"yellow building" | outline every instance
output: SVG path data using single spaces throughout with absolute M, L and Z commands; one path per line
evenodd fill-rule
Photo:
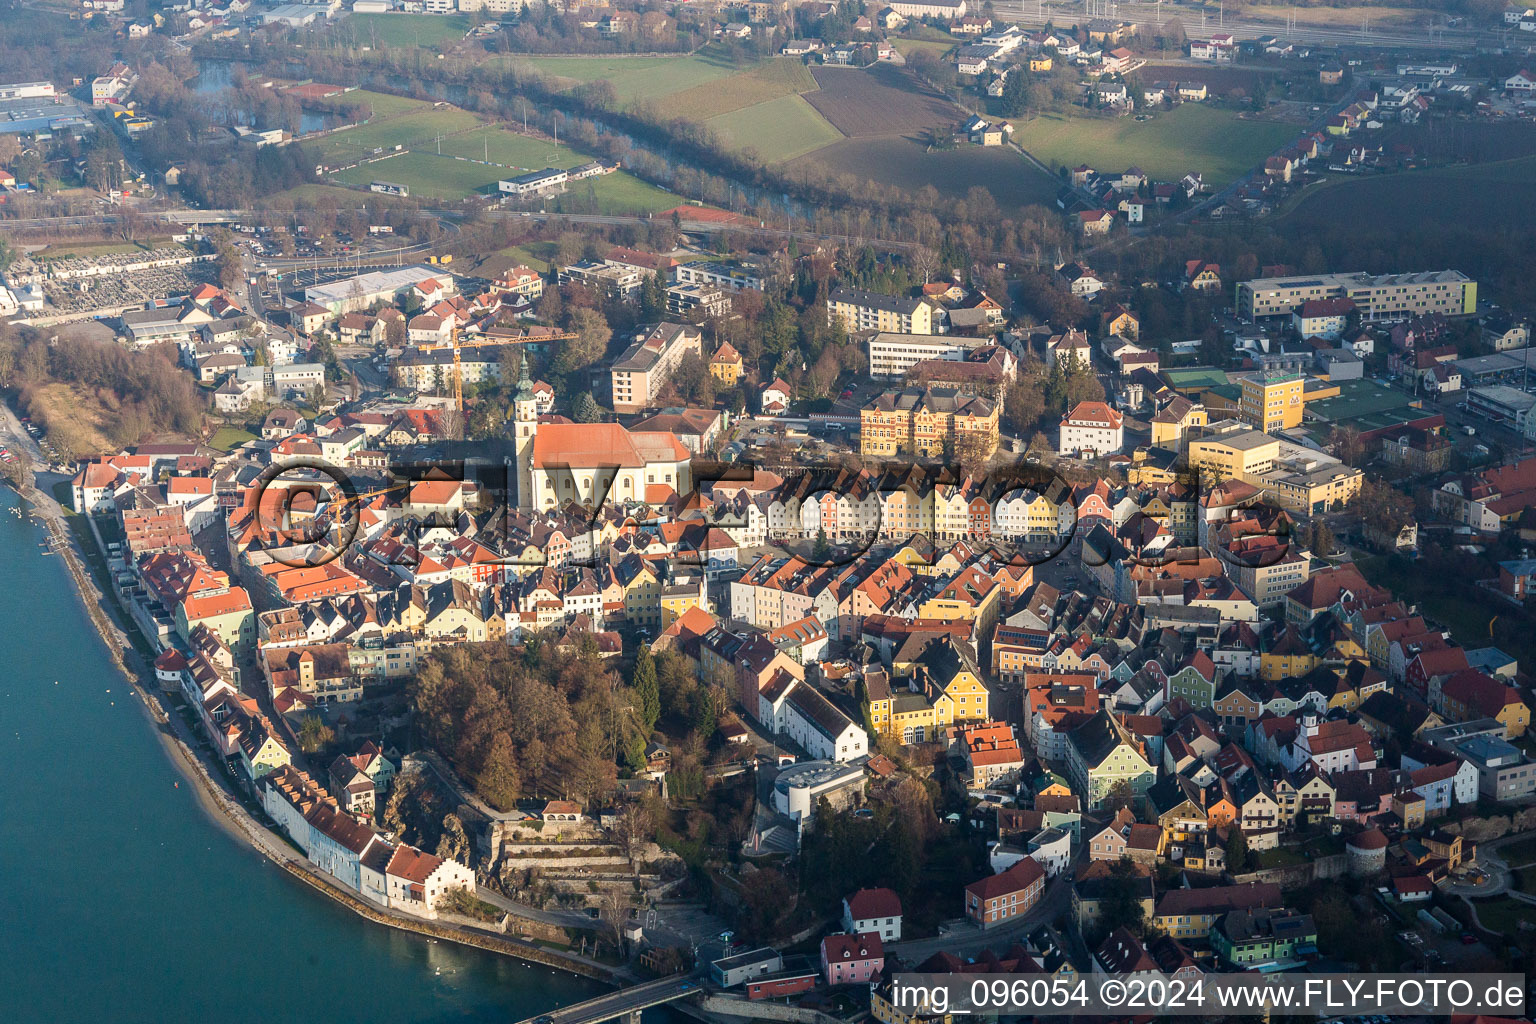
M 1222 434 L 1190 441 L 1187 459 L 1189 465 L 1203 473 L 1210 474 L 1222 480 L 1235 479 L 1247 480 L 1273 468 L 1280 451 L 1279 441 L 1256 429 Z
M 962 621 L 978 623 L 976 635 L 990 635 L 998 619 L 1003 590 L 996 582 L 974 565 L 963 570 L 939 591 L 919 606 L 917 617 L 945 622 Z
M 615 576 L 623 589 L 625 617 L 629 623 L 657 629 L 663 628 L 661 622 L 661 587 L 656 570 L 650 563 L 636 554 L 630 554 L 614 568 Z
M 1319 664 L 1321 660 L 1310 648 L 1294 626 L 1290 624 L 1283 634 L 1269 649 L 1261 653 L 1259 677 L 1268 682 L 1278 682 L 1284 679 L 1304 676 Z
M 1202 427 L 1208 425 L 1208 415 L 1205 406 L 1179 395 L 1173 399 L 1151 418 L 1151 444 L 1155 447 L 1169 448 L 1175 450 L 1182 448 L 1185 435 L 1193 427 Z
M 894 668 L 906 676 L 888 682 L 883 673 L 871 673 L 866 678 L 867 698 L 871 724 L 877 731 L 905 744 L 929 742 L 941 737 L 948 726 L 962 721 L 986 721 L 989 717 L 989 692 L 970 656 L 946 637 L 932 642 L 911 662 L 897 663 Z
M 725 387 L 733 387 L 743 374 L 743 363 L 741 355 L 727 342 L 721 344 L 709 361 L 710 374 Z
M 669 586 L 662 589 L 660 595 L 661 626 L 664 630 L 692 608 L 707 608 L 705 604 L 702 577 L 699 582 Z
M 936 1012 L 924 1003 L 915 1007 L 906 1005 L 898 1006 L 894 1000 L 894 976 L 870 987 L 870 1016 L 880 1024 L 953 1024 L 954 1016 L 950 1011 Z
M 1267 432 L 1299 426 L 1302 420 L 1304 377 L 1297 373 L 1261 373 L 1242 379 L 1239 415 L 1259 430 Z
M 1049 55 L 1042 54 L 1029 57 L 1029 70 L 1034 73 L 1042 73 L 1051 71 L 1053 67 L 1053 58 Z
M 833 288 L 828 298 L 827 315 L 828 327 L 839 323 L 850 333 L 865 331 L 911 334 L 933 334 L 933 306 L 922 298 L 893 296 L 845 287 Z
M 1111 337 L 1119 337 L 1134 341 L 1139 337 L 1139 321 L 1132 312 L 1117 304 L 1105 311 L 1105 320 L 1104 335 Z
M 1288 460 L 1260 480 L 1249 481 L 1264 488 L 1267 496 L 1283 508 L 1310 513 L 1339 507 L 1348 503 L 1359 494 L 1363 483 L 1363 471 L 1336 461 L 1318 461 L 1314 464 L 1296 460 Z
M 990 458 L 999 445 L 999 404 L 986 397 L 974 396 L 953 388 L 938 387 L 926 389 L 916 387 L 882 393 L 861 411 L 860 452 L 865 457 L 892 457 L 903 453 L 924 457 L 944 456 L 947 445 L 956 454 Z
M 929 644 L 913 664 L 914 675 L 934 705 L 938 724 L 942 727 L 960 721 L 983 721 L 989 719 L 989 691 L 981 679 L 980 671 L 967 652 L 946 638 Z

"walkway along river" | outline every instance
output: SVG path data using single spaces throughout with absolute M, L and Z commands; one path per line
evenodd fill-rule
M 306 1021 L 318 1024 L 516 1020 L 607 991 L 606 985 L 522 961 L 380 926 L 302 884 L 214 819 L 200 791 L 167 755 L 172 749 L 113 660 L 76 593 L 64 557 L 45 553 L 46 532 L 9 488 L 0 488 L 0 667 L 0 879 L 0 961 L 6 964 L 5 1020 L 19 1022 Z M 662 1010 L 652 1023 L 676 1019 Z

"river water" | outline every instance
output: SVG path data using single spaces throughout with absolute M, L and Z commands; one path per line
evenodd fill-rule
M 145 710 L 112 664 L 79 604 L 61 559 L 39 549 L 45 532 L 29 518 L 17 517 L 15 493 L 0 487 L 0 563 L 7 577 L 0 593 L 0 962 L 5 965 L 0 1004 L 12 1024 L 216 1021 L 293 1021 L 371 1024 L 495 1021 L 506 1024 L 607 990 L 597 982 L 369 923 L 291 878 L 211 819 L 188 782 L 174 769 Z M 663 1011 L 646 1024 L 677 1019 Z

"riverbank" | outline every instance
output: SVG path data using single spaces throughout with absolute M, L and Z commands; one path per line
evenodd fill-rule
M 461 924 L 411 917 L 367 904 L 315 867 L 288 840 L 259 822 L 213 774 L 220 769 L 199 756 L 196 741 L 181 718 L 166 707 L 147 663 L 132 645 L 121 607 L 105 595 L 87 565 L 87 556 L 65 521 L 65 513 L 53 497 L 37 487 L 30 460 L 22 466 L 21 480 L 11 486 L 48 533 L 50 549 L 62 560 L 74 584 L 75 597 L 102 641 L 109 658 L 136 695 L 176 772 L 194 788 L 200 806 L 223 832 L 250 845 L 285 873 L 370 921 L 401 931 L 493 952 L 582 977 L 617 984 L 629 979 L 627 970 Z M 30 437 L 21 430 L 10 409 L 0 404 L 0 435 L 8 435 L 12 450 L 34 457 Z

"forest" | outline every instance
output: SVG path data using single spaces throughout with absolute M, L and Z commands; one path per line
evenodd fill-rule
M 566 798 L 590 803 L 610 793 L 622 765 L 627 772 L 644 767 L 644 749 L 661 723 L 675 737 L 672 787 L 679 795 L 702 790 L 705 747 L 726 705 L 725 693 L 701 685 L 687 663 L 674 653 L 652 660 L 647 650 L 639 654 L 631 684 L 589 647 L 559 648 L 536 637 L 520 648 L 498 643 L 456 645 L 433 654 L 411 685 L 417 723 L 425 739 L 448 759 L 486 801 L 500 809 L 510 809 L 522 798 Z

